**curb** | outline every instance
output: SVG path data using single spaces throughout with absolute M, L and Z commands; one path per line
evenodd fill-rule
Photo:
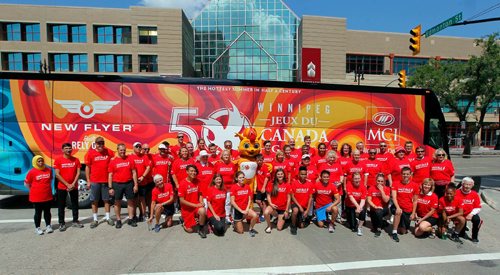
M 487 197 L 487 196 L 484 191 L 481 191 L 480 196 L 483 201 L 489 206 L 493 209 L 497 211 L 499 211 L 499 210 L 496 205 L 496 202 Z

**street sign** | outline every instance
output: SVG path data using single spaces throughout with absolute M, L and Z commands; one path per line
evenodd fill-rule
M 424 35 L 426 38 L 450 26 L 461 21 L 462 19 L 462 12 L 460 12 L 452 17 L 429 29 L 424 33 Z

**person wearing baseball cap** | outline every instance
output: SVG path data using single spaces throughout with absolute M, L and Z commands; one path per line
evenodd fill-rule
M 315 182 L 318 178 L 318 171 L 315 165 L 311 165 L 311 155 L 307 154 L 303 154 L 301 158 L 301 166 L 305 166 L 307 169 L 307 178 L 313 182 Z
M 152 188 L 150 178 L 151 166 L 151 162 L 148 156 L 142 149 L 142 142 L 133 142 L 133 152 L 130 156 L 135 163 L 137 173 L 138 187 L 138 191 L 135 197 L 135 205 L 139 207 L 139 218 L 136 217 L 136 210 L 134 207 L 134 219 L 138 218 L 136 221 L 142 222 L 146 217 L 146 209 L 149 204 L 148 202 L 150 201 Z
M 199 188 L 201 193 L 205 196 L 206 191 L 215 173 L 215 166 L 211 163 L 208 160 L 209 155 L 207 151 L 203 150 L 201 150 L 199 156 L 198 155 L 198 160 L 195 164 L 198 170 L 198 174 L 197 177 L 199 181 Z
M 168 151 L 169 147 L 169 143 L 165 141 L 158 146 L 159 151 L 157 154 L 153 155 L 152 162 L 153 172 L 152 170 L 152 175 L 160 174 L 163 178 L 166 183 L 170 183 L 169 178 L 169 171 L 173 162 L 173 158 L 169 153 Z

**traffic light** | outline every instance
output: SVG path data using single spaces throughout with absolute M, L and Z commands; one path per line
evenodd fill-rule
M 421 43 L 421 25 L 416 26 L 418 27 L 413 28 L 410 32 L 410 33 L 412 36 L 409 41 L 411 42 L 411 45 L 409 47 L 409 49 L 413 52 L 412 55 L 414 56 L 420 53 Z
M 398 77 L 399 75 L 398 82 L 399 80 L 398 86 L 401 88 L 406 88 L 406 72 L 405 70 L 401 70 L 400 72 L 399 70 Z

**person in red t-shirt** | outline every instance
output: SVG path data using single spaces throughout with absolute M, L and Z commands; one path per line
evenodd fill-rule
M 290 157 L 296 160 L 296 162 L 299 162 L 302 154 L 301 152 L 301 148 L 295 148 L 295 144 L 296 144 L 294 139 L 292 138 L 288 141 L 287 145 L 289 145 L 291 150 L 290 153 Z M 286 156 L 286 151 L 284 147 L 285 154 Z
M 301 166 L 305 166 L 307 168 L 307 172 L 308 178 L 309 179 L 313 182 L 315 182 L 318 178 L 318 171 L 315 165 L 311 164 L 311 156 L 307 154 L 303 154 L 301 158 Z
M 151 223 L 154 217 L 156 224 L 155 222 L 154 231 L 158 233 L 161 229 L 160 220 L 162 214 L 165 215 L 165 227 L 171 227 L 173 224 L 173 216 L 175 212 L 174 201 L 174 193 L 173 188 L 171 184 L 165 184 L 163 180 L 163 175 L 158 174 L 153 177 L 155 187 L 152 192 L 152 198 L 151 205 L 150 209 L 152 209 L 148 223 Z
M 346 190 L 347 196 L 345 203 L 346 209 L 346 213 L 347 221 L 352 232 L 357 232 L 358 237 L 363 235 L 362 227 L 366 218 L 366 211 L 365 207 L 367 191 L 365 186 L 361 182 L 361 174 L 358 172 L 354 172 L 352 175 L 352 183 L 348 186 Z
M 226 204 L 228 193 L 226 190 L 222 174 L 216 173 L 213 177 L 212 181 L 207 191 L 207 214 L 208 222 L 212 229 L 215 235 L 220 236 L 224 236 L 226 230 L 226 226 L 224 217 L 226 217 Z
M 204 150 L 208 152 L 209 152 L 209 148 L 208 148 L 204 139 L 203 138 L 199 138 L 197 142 L 197 147 L 195 151 L 193 153 L 193 157 L 197 157 L 198 156 L 200 151 Z
M 24 183 L 29 192 L 29 201 L 33 203 L 35 210 L 34 220 L 35 226 L 35 233 L 42 236 L 45 232 L 40 228 L 41 223 L 42 211 L 46 225 L 45 233 L 52 233 L 53 231 L 51 224 L 51 214 L 50 209 L 52 198 L 52 190 L 51 186 L 52 178 L 52 172 L 45 164 L 43 157 L 39 155 L 35 155 L 32 160 L 32 164 L 33 168 L 27 173 Z
M 472 234 L 471 239 L 473 243 L 478 243 L 478 233 L 480 228 L 482 224 L 482 220 L 479 216 L 481 209 L 481 203 L 480 198 L 476 191 L 472 190 L 474 184 L 474 180 L 469 177 L 464 177 L 462 180 L 462 186 L 457 192 L 456 196 L 458 200 L 462 202 L 463 206 L 464 215 L 466 222 L 471 220 L 472 224 Z M 465 225 L 460 232 L 460 237 L 465 238 Z
M 411 141 L 406 141 L 405 144 L 404 148 L 405 150 L 405 158 L 409 160 L 408 161 L 412 162 L 417 156 L 418 155 L 414 152 L 413 151 L 413 142 Z
M 187 142 L 185 146 L 185 147 L 188 151 L 188 157 L 194 159 L 194 146 L 192 142 Z
M 451 161 L 447 158 L 447 154 L 443 149 L 439 148 L 434 153 L 434 158 L 430 170 L 430 177 L 435 181 L 436 187 L 435 192 L 439 198 L 444 195 L 444 191 L 447 185 L 451 182 L 455 182 L 455 173 L 453 165 Z
M 57 180 L 57 193 L 58 209 L 59 231 L 66 231 L 65 216 L 65 210 L 67 198 L 69 193 L 72 207 L 73 227 L 81 228 L 85 227 L 79 222 L 78 187 L 78 181 L 80 173 L 81 164 L 79 159 L 71 155 L 72 147 L 70 143 L 64 143 L 62 146 L 63 156 L 56 159 L 54 163 L 55 176 Z
M 411 221 L 410 217 L 413 210 L 413 206 L 417 203 L 417 200 L 419 192 L 419 186 L 415 183 L 411 181 L 411 169 L 407 167 L 402 168 L 401 176 L 402 178 L 400 182 L 394 182 L 392 188 L 391 195 L 393 203 L 393 207 L 391 210 L 394 216 L 392 236 L 391 236 L 394 241 L 399 242 L 398 229 L 400 234 L 406 234 L 410 228 Z
M 271 176 L 268 165 L 264 164 L 263 155 L 258 153 L 255 158 L 256 158 L 257 167 L 256 176 L 256 188 L 254 197 L 254 201 L 256 202 L 260 209 L 260 221 L 262 222 L 265 220 L 264 215 L 264 211 L 267 207 L 267 196 L 266 192 L 268 183 L 270 180 Z
M 183 147 L 179 149 L 179 158 L 172 162 L 172 168 L 170 172 L 172 179 L 175 184 L 175 186 L 178 186 L 179 182 L 187 177 L 186 167 L 191 164 L 195 164 L 195 160 L 194 159 L 189 157 L 189 153 L 187 148 Z
M 178 143 L 175 145 L 170 146 L 170 148 L 169 148 L 171 153 L 175 159 L 179 158 L 179 156 L 180 148 L 184 148 L 186 147 L 186 143 L 184 143 L 184 133 L 178 133 L 177 135 L 177 139 Z
M 233 147 L 232 141 L 231 140 L 227 140 L 225 141 L 224 142 L 224 150 L 228 150 L 230 152 L 232 161 L 233 160 L 236 160 L 240 158 L 240 155 L 238 150 L 234 150 Z
M 379 152 L 376 157 L 377 160 L 383 163 L 383 171 L 386 176 L 390 173 L 390 166 L 391 162 L 394 157 L 394 155 L 388 151 L 388 147 L 387 142 L 383 141 L 379 143 Z
M 216 173 L 222 175 L 225 189 L 227 194 L 226 199 L 225 212 L 226 210 L 226 222 L 231 225 L 231 218 L 230 220 L 231 210 L 230 196 L 229 192 L 234 182 L 234 176 L 238 169 L 237 165 L 231 161 L 231 152 L 228 150 L 224 150 L 221 155 L 221 159 L 215 165 L 214 169 Z
M 315 213 L 318 227 L 323 228 L 328 220 L 327 213 L 331 213 L 332 217 L 329 224 L 328 229 L 331 234 L 335 231 L 335 218 L 338 214 L 338 206 L 340 203 L 340 196 L 335 185 L 330 183 L 330 174 L 327 170 L 323 170 L 320 175 L 319 180 L 314 183 L 315 201 Z
M 310 211 L 312 207 L 312 203 L 314 190 L 313 184 L 307 177 L 307 168 L 303 166 L 299 167 L 298 179 L 294 179 L 292 182 L 292 202 L 291 209 L 292 207 L 291 224 L 290 228 L 292 236 L 297 234 L 297 227 L 302 228 L 304 227 Z
M 345 143 L 341 145 L 340 155 L 338 158 L 339 163 L 340 163 L 343 168 L 349 163 L 352 157 L 352 146 L 349 144 Z
M 311 146 L 312 141 L 311 136 L 307 135 L 305 136 L 304 137 L 304 144 L 308 149 L 308 154 L 312 155 L 310 156 L 312 157 L 316 155 L 317 155 L 317 149 Z
M 389 212 L 388 205 L 390 198 L 390 188 L 385 185 L 386 181 L 382 172 L 376 176 L 376 185 L 373 185 L 368 188 L 367 201 L 370 208 L 370 214 L 372 226 L 372 231 L 375 235 L 375 237 L 379 237 L 381 234 L 381 229 L 385 227 L 383 217 L 387 216 Z
M 186 233 L 192 233 L 197 231 L 201 238 L 206 238 L 206 231 L 205 224 L 207 216 L 205 206 L 202 195 L 199 189 L 199 180 L 197 179 L 198 171 L 197 167 L 194 165 L 188 165 L 186 168 L 188 176 L 179 182 L 178 196 L 180 201 L 181 215 L 183 227 Z M 197 225 L 196 218 L 198 218 L 198 223 Z
M 273 171 L 272 174 L 274 175 L 277 170 L 280 169 L 284 170 L 287 181 L 289 184 L 291 181 L 291 174 L 289 164 L 286 160 L 285 162 L 285 156 L 283 151 L 277 149 L 274 160 L 270 163 L 272 167 Z M 270 179 L 273 180 L 273 178 Z
M 215 165 L 220 159 L 220 158 L 217 145 L 213 143 L 210 144 L 208 146 L 209 151 L 208 149 L 209 156 L 208 161 L 211 163 Z M 199 154 L 198 155 L 199 157 Z
M 108 180 L 109 194 L 115 197 L 115 202 L 114 207 L 116 219 L 116 228 L 118 229 L 122 227 L 121 216 L 121 201 L 125 195 L 127 202 L 128 219 L 127 224 L 133 227 L 137 226 L 134 216 L 135 203 L 134 202 L 135 195 L 138 191 L 137 173 L 134 160 L 126 154 L 126 148 L 125 144 L 121 143 L 117 145 L 118 156 L 112 159 L 108 166 Z
M 208 187 L 215 173 L 215 166 L 207 160 L 209 156 L 207 151 L 201 151 L 199 157 L 198 155 L 199 160 L 195 163 L 196 168 L 197 166 L 198 172 L 197 179 L 199 180 L 200 184 L 199 189 L 200 187 L 200 191 L 203 195 L 203 197 L 206 197 L 204 193 Z
M 265 230 L 266 233 L 271 233 L 271 215 L 278 216 L 278 220 L 276 226 L 278 231 L 280 231 L 284 228 L 285 221 L 289 216 L 289 212 L 292 192 L 291 187 L 287 180 L 285 170 L 281 168 L 275 171 L 274 177 L 273 184 L 267 186 L 267 197 L 268 205 L 264 212 L 264 215 L 267 223 L 267 227 Z
M 270 140 L 267 140 L 263 142 L 263 147 L 261 151 L 262 156 L 263 154 L 264 159 L 264 163 L 268 163 L 270 164 L 274 161 L 275 157 L 275 155 L 272 151 L 272 145 Z
M 327 162 L 327 147 L 325 143 L 319 143 L 317 149 L 317 155 L 313 156 L 312 155 L 311 163 L 316 166 L 316 167 L 320 172 L 320 166 Z
M 318 171 L 321 171 L 326 170 L 330 172 L 330 183 L 335 184 L 335 185 L 338 190 L 342 190 L 342 185 L 344 181 L 344 172 L 341 165 L 340 164 L 337 160 L 337 156 L 336 152 L 330 150 L 327 154 L 327 162 L 322 164 L 318 169 Z
M 298 153 L 296 158 L 292 154 L 292 149 L 290 145 L 286 145 L 283 147 L 283 151 L 285 156 L 285 162 L 287 162 L 290 170 L 291 178 L 296 178 L 296 174 L 298 173 L 298 164 L 299 162 Z
M 421 184 L 425 178 L 429 178 L 430 176 L 430 168 L 432 163 L 432 159 L 429 157 L 425 156 L 425 148 L 422 146 L 418 146 L 415 151 L 416 151 L 416 156 L 412 162 L 411 160 L 411 168 L 413 172 L 413 175 L 412 180 L 418 184 Z
M 161 142 L 158 147 L 158 152 L 152 156 L 152 174 L 154 175 L 158 174 L 162 175 L 165 183 L 168 184 L 173 184 L 176 190 L 179 186 L 169 180 L 170 175 L 168 175 L 175 157 L 169 154 L 169 147 L 168 142 Z
M 334 139 L 329 142 L 330 150 L 335 152 L 338 153 L 338 141 Z
M 451 221 L 455 226 L 455 227 L 450 237 L 450 239 L 456 242 L 462 243 L 459 237 L 459 234 L 465 225 L 466 221 L 463 215 L 463 201 L 456 197 L 456 188 L 453 184 L 449 184 L 446 189 L 443 197 L 439 199 L 438 205 L 438 209 L 440 213 L 439 232 L 442 237 L 448 230 L 448 226 Z
M 368 154 L 365 150 L 366 150 L 363 142 L 362 141 L 358 141 L 355 146 L 356 148 L 360 153 L 360 161 L 364 161 L 368 159 L 369 155 Z
M 136 213 L 136 209 L 134 206 L 134 220 L 141 222 L 143 222 L 145 218 L 146 208 L 149 208 L 151 201 L 151 193 L 149 190 L 151 182 L 148 181 L 148 177 L 151 171 L 151 162 L 148 155 L 144 154 L 142 148 L 142 144 L 139 142 L 134 142 L 133 147 L 133 153 L 129 156 L 134 161 L 136 169 L 138 185 L 138 192 L 136 193 L 135 204 L 139 209 L 139 216 L 137 219 Z M 152 212 L 150 208 L 149 210 L 150 214 Z
M 364 163 L 364 182 L 368 189 L 369 188 L 377 185 L 376 178 L 380 173 L 384 174 L 383 167 L 383 163 L 377 160 L 376 157 L 377 152 L 375 148 L 370 148 L 368 152 L 368 158 Z
M 236 183 L 232 185 L 230 193 L 231 203 L 233 209 L 233 213 L 234 227 L 236 232 L 242 235 L 244 231 L 243 224 L 243 219 L 250 219 L 249 232 L 250 236 L 254 237 L 257 232 L 254 228 L 258 218 L 258 216 L 255 212 L 251 207 L 252 203 L 252 198 L 253 194 L 249 186 L 245 184 L 245 176 L 242 171 L 238 171 L 235 175 Z
M 438 206 L 438 200 L 437 196 L 434 192 L 434 181 L 428 178 L 424 180 L 420 187 L 420 191 L 417 198 L 417 203 L 413 205 L 413 210 L 411 216 L 412 220 L 416 221 L 415 226 L 415 236 L 419 237 L 425 234 L 429 234 L 429 237 L 435 238 L 435 234 L 433 226 L 437 225 L 438 219 L 438 214 L 437 210 Z
M 388 172 L 387 177 L 389 182 L 389 186 L 392 186 L 393 181 L 400 181 L 401 179 L 401 169 L 404 167 L 409 167 L 411 168 L 410 162 L 405 158 L 405 150 L 403 147 L 399 146 L 395 149 L 394 157 L 389 161 L 387 166 L 388 168 Z
M 111 159 L 114 155 L 113 151 L 105 147 L 105 142 L 103 137 L 97 137 L 94 143 L 95 149 L 90 149 L 85 156 L 85 165 L 86 163 L 85 171 L 87 183 L 87 189 L 90 189 L 90 199 L 92 203 L 93 223 L 92 221 L 89 228 L 94 228 L 98 226 L 98 204 L 101 199 L 104 201 L 105 214 L 104 220 L 111 226 L 115 226 L 114 222 L 110 217 L 109 189 L 108 188 L 108 165 Z

